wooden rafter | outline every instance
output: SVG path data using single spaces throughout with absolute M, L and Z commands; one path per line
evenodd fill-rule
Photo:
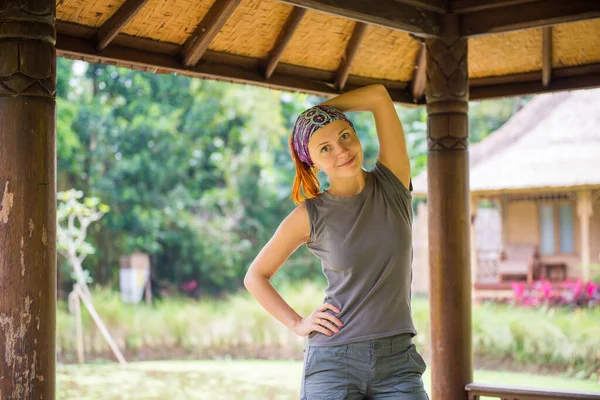
M 422 43 L 416 59 L 415 65 L 415 69 L 413 73 L 413 77 L 411 83 L 411 93 L 414 100 L 416 101 L 420 100 L 423 96 L 425 91 L 426 77 L 426 47 L 424 43 Z
M 596 18 L 600 18 L 600 1 L 592 0 L 544 0 L 531 3 L 518 4 L 499 8 L 489 9 L 462 14 L 461 35 L 469 37 L 547 26 Z
M 156 67 L 157 71 L 237 83 L 252 84 L 275 89 L 304 92 L 328 97 L 340 94 L 329 82 L 333 81 L 335 72 L 319 70 L 289 64 L 281 63 L 268 81 L 261 71 L 262 60 L 254 58 L 207 50 L 199 63 L 191 67 L 184 67 L 175 56 L 180 46 L 167 43 L 156 46 L 156 41 L 121 34 L 99 55 L 91 41 L 83 37 L 68 36 L 58 33 L 57 38 L 57 56 L 94 62 L 122 66 L 133 69 L 145 70 Z M 403 82 L 395 82 L 369 78 L 349 76 L 347 90 L 373 84 L 380 83 L 386 86 L 394 102 L 407 105 L 415 105 L 406 90 L 407 84 Z M 88 27 L 75 28 L 71 26 L 65 29 L 72 33 L 79 31 L 84 36 Z
M 343 57 L 337 70 L 335 84 L 340 92 L 344 88 L 349 74 L 350 68 L 367 28 L 367 24 L 360 22 L 356 22 L 350 39 L 348 43 Z
M 187 67 L 195 65 L 200 59 L 214 38 L 218 33 L 239 4 L 241 0 L 217 0 L 196 28 L 194 32 L 188 39 L 183 46 L 180 55 L 183 65 Z
M 548 87 L 544 87 L 539 78 L 539 72 L 535 72 L 497 77 L 470 79 L 470 100 L 477 100 L 517 96 L 578 89 L 584 89 L 600 87 L 600 64 L 592 64 L 581 66 L 552 69 L 552 82 Z
M 292 11 L 288 17 L 280 33 L 277 38 L 274 46 L 271 50 L 267 58 L 265 70 L 265 76 L 268 80 L 273 73 L 286 47 L 307 11 L 305 8 L 297 7 L 293 7 Z
M 543 33 L 543 49 L 542 82 L 544 87 L 548 87 L 550 83 L 552 71 L 552 59 L 553 55 L 552 50 L 552 27 L 544 27 L 542 31 Z
M 114 38 L 139 11 L 149 0 L 127 0 L 99 29 L 96 36 L 96 49 L 100 51 L 106 47 Z
M 57 21 L 56 28 L 58 33 L 56 47 L 58 56 L 127 67 L 137 69 L 209 78 L 234 82 L 255 84 L 260 86 L 311 93 L 328 96 L 338 94 L 338 90 L 331 83 L 335 78 L 335 71 L 326 71 L 283 63 L 279 63 L 276 71 L 270 80 L 265 79 L 261 67 L 264 61 L 260 59 L 207 50 L 201 62 L 194 69 L 181 66 L 176 57 L 180 49 L 179 45 L 121 34 L 117 35 L 108 47 L 100 53 L 96 51 L 93 39 L 96 29 L 79 25 Z M 525 95 L 555 91 L 587 88 L 600 87 L 600 64 L 552 69 L 552 83 L 544 89 L 538 71 L 514 75 L 469 79 L 470 98 L 474 100 Z M 346 89 L 380 83 L 387 87 L 395 102 L 407 105 L 414 105 L 410 83 L 393 81 L 349 75 L 347 82 Z M 417 100 L 416 104 L 424 104 L 424 98 Z
M 282 2 L 351 19 L 369 24 L 377 25 L 417 34 L 428 37 L 439 35 L 440 29 L 441 14 L 416 8 L 415 6 L 406 4 L 395 0 L 383 0 L 375 2 L 371 2 L 362 0 L 282 0 Z

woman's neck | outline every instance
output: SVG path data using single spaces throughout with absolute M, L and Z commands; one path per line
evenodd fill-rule
M 350 177 L 331 179 L 330 182 L 330 187 L 326 190 L 330 195 L 340 197 L 348 197 L 356 195 L 361 193 L 366 183 L 366 179 L 367 173 L 365 170 L 361 169 L 359 173 L 354 176 Z

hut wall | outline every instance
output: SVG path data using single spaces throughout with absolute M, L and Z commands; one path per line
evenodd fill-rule
M 517 244 L 522 243 L 539 244 L 540 240 L 539 225 L 539 218 L 538 209 L 534 201 L 518 201 L 508 203 L 508 209 L 506 218 L 508 218 L 508 233 L 507 238 L 509 244 Z
M 539 209 L 540 203 L 533 201 L 519 201 L 509 203 L 507 216 L 508 220 L 508 241 L 510 244 L 527 243 L 540 245 L 540 228 Z M 576 212 L 576 204 L 572 202 L 574 215 L 573 214 L 574 253 L 562 253 L 558 250 L 553 254 L 541 255 L 542 262 L 563 262 L 567 264 L 569 278 L 578 278 L 582 276 L 580 247 L 581 249 L 581 241 L 580 220 Z M 594 203 L 594 209 L 590 224 L 590 251 L 592 264 L 600 264 L 600 199 Z M 555 236 L 559 235 L 558 219 L 555 219 Z M 564 204 L 566 202 L 555 202 L 554 205 Z
M 522 243 L 540 244 L 539 204 L 532 200 L 509 203 L 507 215 L 509 231 L 508 236 L 508 242 L 513 244 Z M 427 230 L 427 212 L 426 203 L 420 203 L 415 216 L 413 228 L 413 245 L 414 249 L 412 293 L 426 294 L 429 290 L 428 284 L 429 280 Z M 581 241 L 580 232 L 580 221 L 573 203 L 574 211 L 573 227 L 575 252 L 571 254 L 562 254 L 542 255 L 542 262 L 566 262 L 568 270 L 568 277 L 574 279 L 582 276 L 580 252 Z M 477 229 L 477 239 L 476 243 L 479 253 L 486 252 L 501 247 L 500 240 L 500 226 L 499 215 L 489 216 L 498 219 L 498 221 L 492 220 Z M 594 209 L 590 224 L 590 251 L 592 264 L 600 264 L 600 199 L 594 203 Z M 480 210 L 476 223 L 482 223 L 483 212 L 488 210 Z M 563 204 L 559 201 L 552 204 Z M 560 234 L 557 227 L 556 235 Z

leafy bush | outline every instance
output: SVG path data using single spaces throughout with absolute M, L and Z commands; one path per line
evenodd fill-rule
M 218 300 L 203 297 L 197 301 L 189 298 L 169 297 L 156 302 L 153 306 L 124 304 L 120 302 L 119 295 L 107 289 L 95 288 L 94 293 L 94 304 L 121 348 L 125 349 L 128 359 L 169 358 L 175 357 L 185 359 L 232 357 L 237 358 L 253 358 L 296 359 L 301 357 L 305 339 L 297 336 L 263 310 L 246 291 Z M 474 355 L 489 360 L 507 361 L 525 365 L 551 366 L 581 377 L 591 376 L 600 369 L 600 347 L 597 342 L 600 335 L 600 307 L 576 308 L 559 307 L 543 308 L 518 307 L 508 304 L 483 303 L 474 305 L 472 324 Z M 294 285 L 281 283 L 277 286 L 282 295 L 300 315 L 307 315 L 322 302 L 324 284 L 306 283 Z M 63 301 L 58 303 L 58 351 L 62 360 L 75 360 L 74 317 L 68 315 Z M 416 344 L 425 355 L 429 354 L 430 321 L 428 300 L 423 297 L 414 297 L 412 308 L 413 319 L 419 334 L 415 338 Z M 91 355 L 107 357 L 110 353 L 90 318 L 84 310 L 84 332 L 87 352 Z
M 550 280 L 542 280 L 535 282 L 534 286 L 532 290 L 526 290 L 523 282 L 512 282 L 513 296 L 513 303 L 517 305 L 532 306 L 536 307 L 565 306 L 573 308 L 578 307 L 592 307 L 600 304 L 600 284 L 591 282 L 584 283 L 580 278 L 576 281 L 566 281 L 553 284 Z

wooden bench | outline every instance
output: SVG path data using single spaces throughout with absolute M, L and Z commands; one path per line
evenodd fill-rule
M 553 280 L 554 275 L 553 271 L 557 271 L 560 277 L 558 280 L 566 281 L 567 277 L 567 267 L 566 263 L 562 262 L 552 262 L 550 263 L 542 263 L 540 270 L 540 278 L 543 279 Z
M 600 400 L 600 392 L 567 391 L 543 389 L 538 389 L 522 387 L 475 383 L 471 383 L 466 385 L 465 389 L 467 392 L 469 400 L 479 400 L 481 396 L 494 397 L 506 400 L 553 400 L 557 399 L 566 400 Z
M 509 244 L 501 252 L 499 262 L 498 260 L 497 274 L 499 282 L 503 282 L 515 280 L 521 280 L 530 283 L 539 276 L 540 260 L 538 251 L 536 245 L 528 244 Z

